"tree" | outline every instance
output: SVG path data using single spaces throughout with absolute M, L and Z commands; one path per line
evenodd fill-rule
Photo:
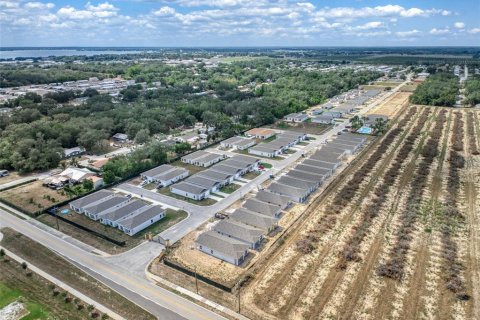
M 357 130 L 363 126 L 363 122 L 361 118 L 357 115 L 356 115 L 350 119 L 350 122 L 353 130 Z
M 383 134 L 386 130 L 386 121 L 382 118 L 377 118 L 376 117 L 375 122 L 372 126 L 372 127 L 378 135 L 379 134 Z
M 104 170 L 103 175 L 103 179 L 106 184 L 110 184 L 114 182 L 115 182 L 115 175 L 112 171 L 107 169 L 108 170 Z
M 83 180 L 82 184 L 83 188 L 87 191 L 91 191 L 94 187 L 93 181 L 90 179 L 86 179 L 84 180 Z
M 149 140 L 150 136 L 150 131 L 147 129 L 140 129 L 135 136 L 135 142 L 138 144 L 143 144 L 147 142 Z
M 189 151 L 191 150 L 191 145 L 187 143 L 179 143 L 177 144 L 176 144 L 174 148 L 175 148 L 175 153 L 180 154 L 184 154 Z

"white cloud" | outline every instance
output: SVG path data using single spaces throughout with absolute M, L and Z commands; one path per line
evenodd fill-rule
M 402 17 L 409 18 L 419 16 L 427 17 L 431 15 L 438 14 L 449 13 L 447 10 L 429 9 L 425 10 L 417 8 L 411 8 L 407 9 L 398 5 L 386 5 L 384 6 L 356 8 L 348 7 L 342 7 L 322 9 L 318 11 L 317 15 L 329 18 L 360 18 L 383 17 Z
M 384 26 L 384 23 L 379 21 L 373 21 L 366 23 L 366 24 L 355 27 L 355 29 L 362 30 L 376 29 Z
M 469 30 L 468 29 L 468 33 L 473 34 L 479 34 L 480 32 L 480 28 L 473 28 Z
M 404 37 L 409 37 L 419 35 L 421 32 L 419 30 L 415 29 L 414 30 L 406 31 L 401 31 L 394 33 L 398 36 L 403 38 Z
M 37 9 L 41 10 L 50 9 L 54 8 L 56 6 L 52 3 L 33 2 L 28 2 L 26 3 L 25 3 L 24 7 L 28 9 Z
M 440 29 L 434 28 L 432 29 L 431 29 L 429 33 L 433 35 L 445 35 L 450 33 L 450 32 L 449 28 Z
M 153 12 L 154 15 L 157 16 L 172 16 L 176 14 L 176 10 L 175 9 L 171 7 L 166 6 L 161 8 L 160 9 Z
M 466 25 L 464 24 L 466 23 L 460 22 L 456 22 L 455 24 L 454 22 L 454 27 L 458 29 L 464 29 Z

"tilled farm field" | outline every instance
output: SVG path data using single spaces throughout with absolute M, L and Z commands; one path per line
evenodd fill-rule
M 476 111 L 419 106 L 410 106 L 397 120 L 390 130 L 359 156 L 355 163 L 306 209 L 305 217 L 261 265 L 241 291 L 243 314 L 253 319 L 415 319 L 419 318 L 456 319 L 480 319 L 480 220 L 478 207 L 480 182 L 480 115 Z

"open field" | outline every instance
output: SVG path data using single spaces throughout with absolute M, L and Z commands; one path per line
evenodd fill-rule
M 408 104 L 408 99 L 411 93 L 397 92 L 390 97 L 385 101 L 380 104 L 369 111 L 369 114 L 377 114 L 384 115 L 390 118 L 395 117 L 400 110 Z
M 308 121 L 300 123 L 286 123 L 281 120 L 273 125 L 267 127 L 269 128 L 290 131 L 304 132 L 304 133 L 316 135 L 321 135 L 331 127 L 331 125 L 308 122 Z M 269 140 L 264 140 L 267 141 Z
M 171 209 L 167 209 L 166 217 L 150 226 L 133 236 L 129 236 L 117 228 L 104 225 L 97 221 L 92 220 L 82 214 L 79 214 L 72 211 L 68 214 L 62 216 L 68 219 L 105 235 L 119 241 L 125 241 L 126 245 L 122 247 L 114 244 L 60 220 L 58 220 L 58 224 L 60 231 L 105 252 L 113 254 L 126 251 L 138 245 L 145 240 L 144 235 L 150 233 L 155 235 L 167 229 L 187 217 L 186 211 L 176 211 Z M 54 228 L 57 228 L 57 221 L 52 215 L 44 214 L 38 217 L 38 220 Z
M 88 275 L 61 257 L 35 241 L 8 228 L 3 228 L 1 231 L 4 236 L 0 244 L 22 258 L 26 259 L 34 265 L 58 279 L 64 282 L 72 287 L 116 312 L 127 319 L 155 319 L 152 315 L 109 288 Z M 0 275 L 3 278 L 3 271 Z M 67 316 L 62 319 L 69 319 Z M 82 320 L 86 317 L 80 317 Z
M 0 309 L 13 302 L 21 302 L 29 313 L 20 319 L 25 320 L 69 319 L 84 319 L 89 318 L 89 312 L 87 306 L 81 301 L 77 300 L 73 301 L 72 297 L 58 291 L 54 296 L 54 285 L 45 279 L 34 273 L 29 273 L 28 269 L 24 270 L 18 262 L 9 259 L 9 262 L 0 261 Z M 66 297 L 71 299 L 69 303 L 65 302 Z
M 35 174 L 31 174 L 21 175 L 16 172 L 10 172 L 8 176 L 2 177 L 0 177 L 0 185 L 3 184 L 19 179 L 26 178 Z
M 412 83 L 408 83 L 400 88 L 400 92 L 413 92 L 418 87 L 419 83 L 417 82 L 410 82 Z
M 244 279 L 241 288 L 242 313 L 253 319 L 403 319 L 436 318 L 474 319 L 480 317 L 480 242 L 478 201 L 480 182 L 480 116 L 476 111 L 420 106 L 405 107 L 409 93 L 398 93 L 391 100 L 399 99 L 389 130 L 359 155 L 350 166 L 308 204 L 295 206 L 297 220 L 271 245 L 252 258 L 248 267 L 234 267 L 211 258 L 198 257 L 194 260 L 202 260 L 202 274 L 209 272 L 218 280 Z M 236 308 L 237 292 L 227 293 L 202 283 L 201 294 L 232 308 Z M 153 266 L 163 276 L 174 275 L 175 281 L 189 288 L 195 283 L 191 278 L 158 264 Z M 183 247 L 189 252 L 178 252 L 177 261 L 195 268 L 194 264 L 183 259 L 194 254 L 192 234 L 191 244 Z
M 462 143 L 476 139 L 472 146 L 478 147 L 478 123 L 473 120 L 475 135 L 464 136 L 465 111 L 417 106 L 413 115 L 406 114 L 403 119 L 411 118 L 389 131 L 383 140 L 396 130 L 400 130 L 377 160 L 373 158 L 375 151 L 359 165 L 347 183 L 339 181 L 336 190 L 327 198 L 321 196 L 308 221 L 292 233 L 247 286 L 243 290 L 243 308 L 250 317 L 288 319 L 364 318 L 385 319 L 444 318 L 471 319 L 480 312 L 471 297 L 479 292 L 478 255 L 478 213 L 477 197 L 479 161 Z M 362 168 L 373 159 L 372 170 L 367 172 Z M 461 167 L 465 156 L 465 168 Z
M 6 201 L 15 205 L 32 214 L 52 206 L 56 203 L 70 199 L 60 190 L 55 190 L 42 186 L 42 182 L 37 180 L 30 183 L 0 192 L 0 199 L 4 199 Z

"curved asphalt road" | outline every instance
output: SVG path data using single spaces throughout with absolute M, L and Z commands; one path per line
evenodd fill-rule
M 172 320 L 181 319 L 196 319 L 200 320 L 221 319 L 225 319 L 219 315 L 173 293 L 153 284 L 144 278 L 134 274 L 114 263 L 110 263 L 107 259 L 87 252 L 45 231 L 38 228 L 30 223 L 0 209 L 0 227 L 9 227 L 29 237 L 61 255 L 73 263 L 93 277 L 104 283 L 125 297 L 148 311 L 160 319 Z

